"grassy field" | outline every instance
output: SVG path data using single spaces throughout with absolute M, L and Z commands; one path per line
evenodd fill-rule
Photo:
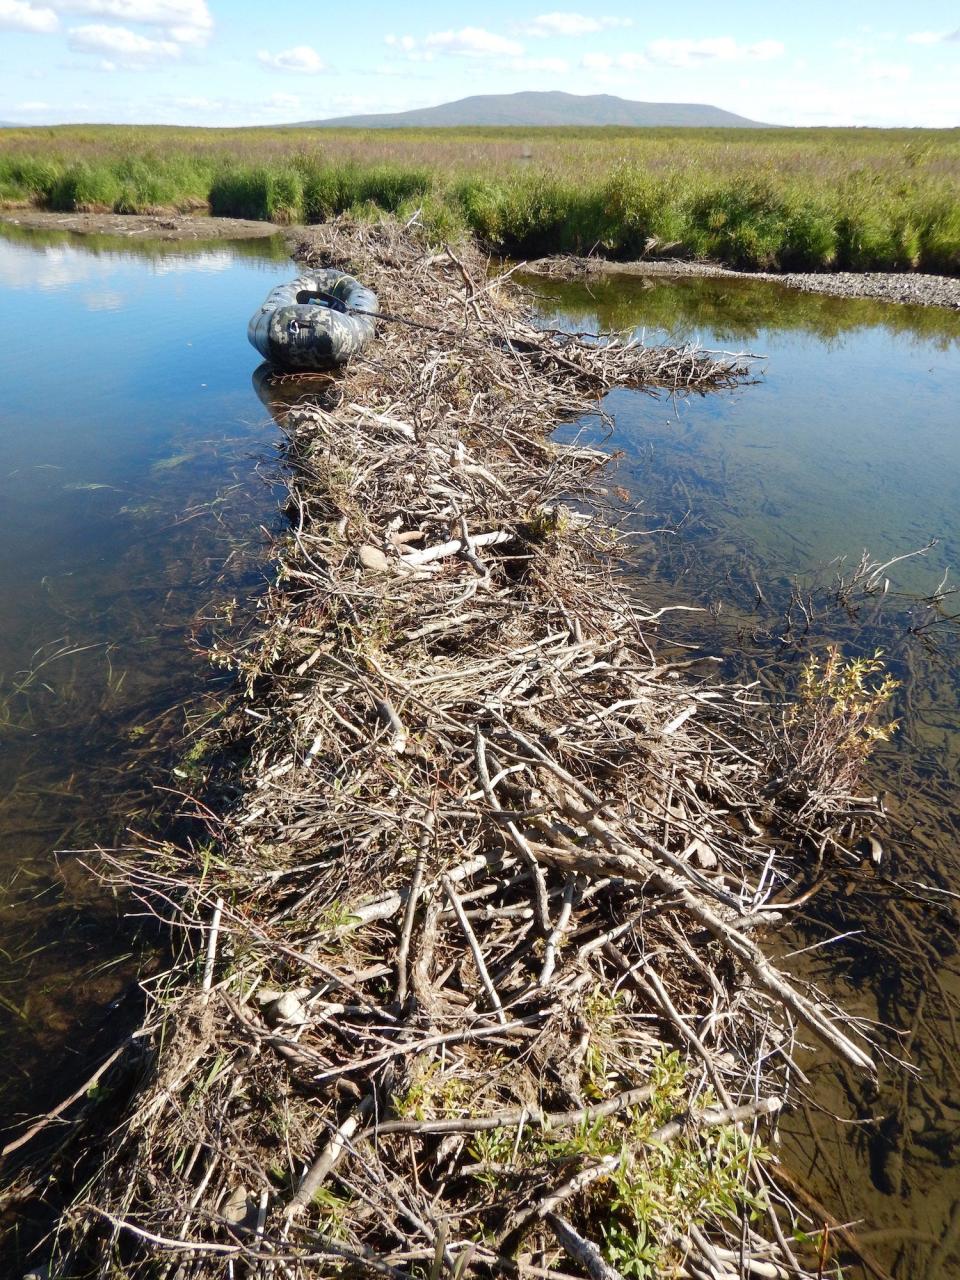
M 923 270 L 960 274 L 960 130 L 475 129 L 431 130 L 190 129 L 166 127 L 66 126 L 0 131 L 0 203 L 33 203 L 50 209 L 137 212 L 174 208 L 289 223 L 321 221 L 337 212 L 386 210 L 420 218 L 440 238 L 470 230 L 497 251 L 528 256 L 555 252 L 596 253 L 631 259 L 647 252 L 710 258 L 746 268 Z

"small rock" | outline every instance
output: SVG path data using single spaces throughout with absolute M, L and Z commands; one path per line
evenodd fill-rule
M 261 989 L 258 995 L 266 1021 L 272 1025 L 283 1023 L 295 1026 L 304 1025 L 309 1018 L 303 1002 L 309 993 L 305 988 L 299 988 L 285 992 L 276 992 L 270 989 Z
M 244 1222 L 247 1217 L 249 1209 L 247 1188 L 239 1184 L 229 1196 L 222 1208 L 222 1216 L 231 1223 L 238 1225 Z
M 359 557 L 362 567 L 369 572 L 384 573 L 389 570 L 389 562 L 384 552 L 371 545 L 362 545 L 359 550 Z
M 307 1020 L 307 1014 L 299 998 L 292 991 L 284 994 L 272 1005 L 277 1021 L 281 1021 L 296 1025 L 303 1025 Z

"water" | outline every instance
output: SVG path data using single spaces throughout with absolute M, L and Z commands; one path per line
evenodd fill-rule
M 258 359 L 245 340 L 245 322 L 269 288 L 291 270 L 280 241 L 179 245 L 23 233 L 0 228 L 0 697 L 0 1055 L 7 1065 L 0 1091 L 9 1114 L 30 1108 L 71 1075 L 70 1055 L 83 1056 L 86 1034 L 135 972 L 152 940 L 136 923 L 123 923 L 114 900 L 67 850 L 114 844 L 155 820 L 156 786 L 176 790 L 199 762 L 180 758 L 189 750 L 188 732 L 210 713 L 218 681 L 189 638 L 205 631 L 197 612 L 257 592 L 263 583 L 265 527 L 278 527 L 276 496 L 257 474 L 258 459 L 269 458 L 277 435 L 250 382 Z
M 673 637 L 723 655 L 729 673 L 759 675 L 772 689 L 791 679 L 810 648 L 836 640 L 852 655 L 880 648 L 901 685 L 893 710 L 903 721 L 894 742 L 876 758 L 871 782 L 885 793 L 890 817 L 878 830 L 886 851 L 879 872 L 870 861 L 838 875 L 776 942 L 784 954 L 848 930 L 849 939 L 787 962 L 854 1013 L 872 1020 L 881 1050 L 912 1060 L 923 1072 L 919 1083 L 885 1058 L 876 1085 L 854 1079 L 819 1056 L 808 1055 L 804 1105 L 784 1124 L 782 1153 L 810 1188 L 844 1220 L 862 1222 L 863 1237 L 881 1265 L 898 1277 L 960 1275 L 960 1247 L 940 1245 L 960 1216 L 960 1097 L 956 897 L 960 881 L 960 679 L 959 594 L 922 601 L 960 579 L 960 430 L 960 316 L 950 312 L 803 295 L 762 281 L 612 277 L 585 285 L 528 279 L 546 323 L 589 331 L 637 328 L 651 341 L 699 341 L 706 347 L 762 353 L 758 384 L 677 402 L 617 391 L 603 405 L 616 421 L 606 445 L 624 452 L 616 479 L 643 504 L 633 521 L 638 528 L 671 530 L 641 539 L 632 566 L 641 594 L 653 604 L 697 604 L 703 614 L 670 614 Z M 849 581 L 865 547 L 876 563 L 926 547 L 924 554 L 890 566 L 888 593 L 837 592 L 837 574 Z M 594 420 L 563 427 L 564 434 L 604 435 Z

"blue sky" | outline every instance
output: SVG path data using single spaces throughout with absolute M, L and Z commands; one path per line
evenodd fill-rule
M 960 125 L 960 4 L 931 0 L 912 3 L 807 0 L 787 5 L 689 0 L 674 6 L 595 0 L 575 8 L 492 0 L 482 6 L 429 2 L 413 6 L 356 0 L 335 6 L 327 0 L 135 0 L 0 0 L 0 120 L 33 123 L 80 121 L 258 124 L 431 105 L 475 93 L 557 89 L 580 93 L 605 92 L 639 100 L 707 102 L 761 120 L 790 125 Z

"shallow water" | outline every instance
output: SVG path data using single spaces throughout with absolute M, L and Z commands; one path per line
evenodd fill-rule
M 270 458 L 277 435 L 250 382 L 259 358 L 246 342 L 245 323 L 272 283 L 290 273 L 281 241 L 181 245 L 0 230 L 0 599 L 0 1056 L 7 1063 L 0 1094 L 7 1108 L 33 1105 L 61 1068 L 62 1052 L 82 1054 L 84 1035 L 129 979 L 146 941 L 132 924 L 121 924 L 111 899 L 64 850 L 114 844 L 152 821 L 154 783 L 174 790 L 182 785 L 189 728 L 206 710 L 196 699 L 217 689 L 206 662 L 188 644 L 200 610 L 259 590 L 264 573 L 264 526 L 278 526 L 276 496 L 257 474 L 258 460 Z
M 875 761 L 871 782 L 886 794 L 890 817 L 879 832 L 886 851 L 879 872 L 869 862 L 840 876 L 777 942 L 784 954 L 844 931 L 852 936 L 789 963 L 854 1013 L 879 1024 L 873 1032 L 883 1051 L 912 1059 L 922 1073 L 921 1085 L 884 1060 L 876 1087 L 835 1070 L 822 1054 L 804 1059 L 810 1077 L 805 1106 L 783 1126 L 783 1153 L 803 1179 L 843 1219 L 863 1222 L 864 1237 L 881 1265 L 899 1277 L 960 1275 L 959 1242 L 937 1254 L 951 1222 L 960 1224 L 960 1098 L 956 891 L 960 882 L 960 677 L 959 594 L 931 606 L 916 599 L 960 579 L 960 314 L 806 295 L 760 281 L 610 277 L 588 285 L 529 279 L 545 323 L 567 328 L 640 331 L 648 342 L 697 341 L 709 348 L 760 353 L 757 383 L 728 392 L 673 401 L 631 392 L 613 392 L 603 405 L 615 421 L 606 445 L 623 452 L 616 478 L 642 506 L 631 519 L 636 528 L 670 530 L 639 539 L 629 567 L 644 598 L 656 605 L 700 605 L 703 614 L 669 614 L 672 637 L 725 658 L 727 672 L 757 676 L 775 691 L 814 645 L 837 641 L 851 654 L 881 649 L 900 685 L 894 710 L 903 722 L 893 742 Z M 865 548 L 876 563 L 925 547 L 925 554 L 890 566 L 888 594 L 852 590 L 843 604 L 837 601 L 837 574 L 849 579 Z M 920 929 L 910 934 L 901 913 L 904 884 L 923 901 L 907 914 Z M 563 435 L 605 436 L 595 419 L 562 427 Z

